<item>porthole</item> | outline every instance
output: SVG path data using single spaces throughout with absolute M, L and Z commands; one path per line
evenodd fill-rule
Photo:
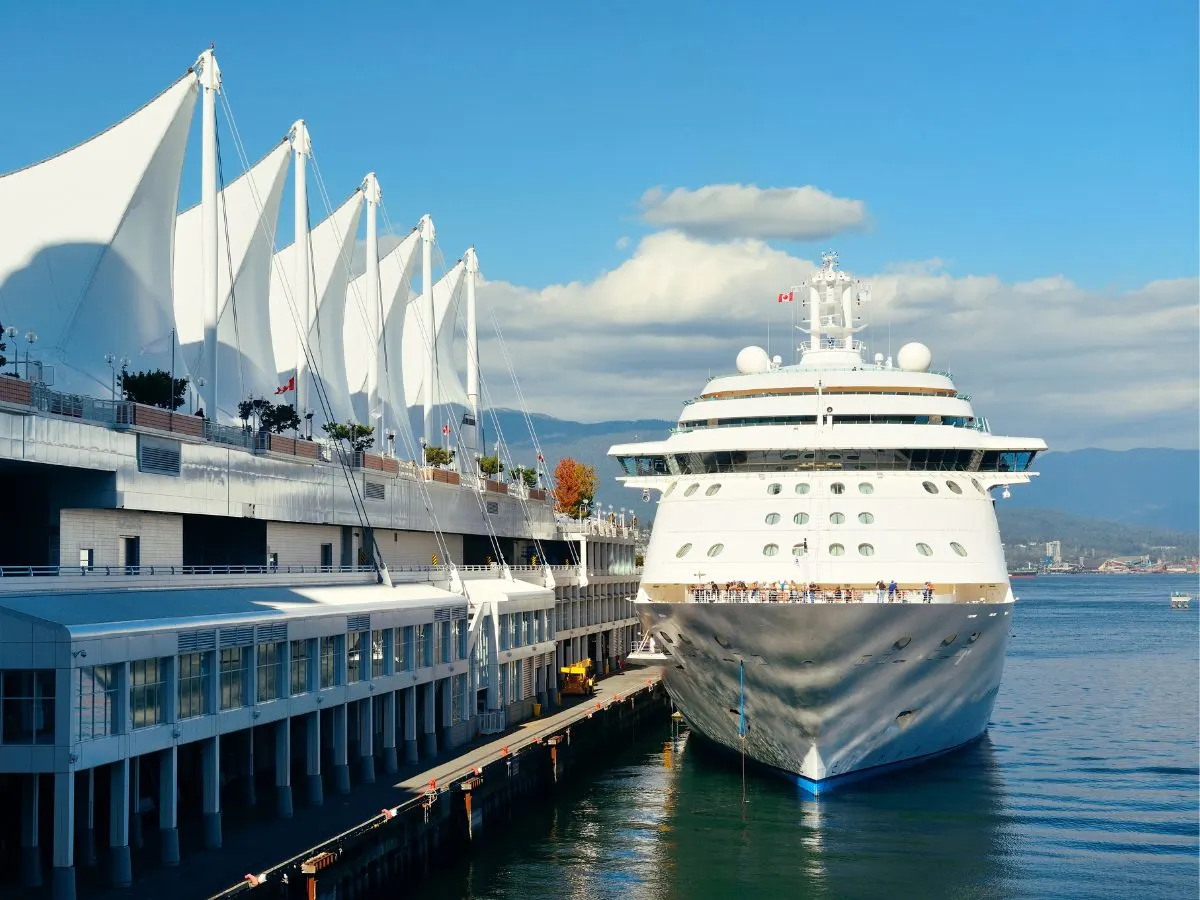
M 775 512 L 771 512 L 766 515 L 765 520 L 765 524 L 770 525 L 777 524 L 780 520 L 780 514 Z
M 807 555 L 808 549 L 807 541 L 806 541 L 793 545 L 791 552 L 793 556 L 798 557 Z
M 707 556 L 712 557 L 716 557 L 722 552 L 724 547 L 723 543 L 718 543 L 711 545 L 707 552 Z
M 840 556 L 844 555 L 845 551 L 844 545 L 838 543 L 834 543 L 829 546 L 829 554 L 832 556 Z
M 835 482 L 830 485 L 830 492 L 835 495 L 840 495 L 844 493 L 845 489 L 845 485 L 839 482 Z
M 840 512 L 834 512 L 830 514 L 829 519 L 830 523 L 836 525 L 844 523 L 845 519 L 844 514 Z
M 955 494 L 962 494 L 962 488 L 958 484 L 958 483 L 951 480 L 947 480 L 946 483 L 947 487 Z
M 894 642 L 894 646 L 897 650 L 901 650 L 907 647 L 911 642 L 912 638 L 907 636 L 901 638 Z
M 677 550 L 676 555 L 677 558 L 681 558 L 688 554 L 692 547 L 692 543 L 686 543 Z
M 942 646 L 949 646 L 953 644 L 957 639 L 957 633 L 953 633 L 945 638 L 942 642 Z
M 937 485 L 930 481 L 923 482 L 923 486 L 926 491 L 931 494 L 937 494 L 938 490 Z
M 803 525 L 808 523 L 810 518 L 808 513 L 804 512 L 799 512 L 794 515 L 793 520 L 796 525 Z
M 693 483 L 685 490 L 684 495 L 686 497 L 691 497 L 699 488 L 699 483 Z
M 951 542 L 950 546 L 954 553 L 961 557 L 966 557 L 968 554 L 966 548 L 961 544 L 957 542 Z
M 858 485 L 859 492 L 863 494 L 872 494 L 874 490 L 874 485 L 868 482 L 863 482 Z
M 863 556 L 868 557 L 874 555 L 874 546 L 868 543 L 863 543 L 858 545 L 858 552 Z
M 711 484 L 705 491 L 705 496 L 710 497 L 714 496 L 718 493 L 721 488 L 721 483 Z
M 673 480 L 671 483 L 663 494 L 661 499 L 664 500 L 671 495 L 677 486 L 678 482 Z
M 863 512 L 858 515 L 859 522 L 863 524 L 872 524 L 874 521 L 874 517 L 872 513 L 868 512 Z
M 973 632 L 969 638 L 969 642 L 972 643 L 976 642 L 981 636 L 981 632 Z
M 795 493 L 798 495 L 804 495 L 810 493 L 811 486 L 806 482 L 800 482 L 795 485 Z
M 986 491 L 983 487 L 978 480 L 973 478 L 971 479 L 972 483 L 976 490 L 982 494 L 986 494 Z
M 763 556 L 772 557 L 778 554 L 779 548 L 777 544 L 771 543 L 764 546 L 763 551 Z
M 767 491 L 769 495 L 777 495 L 781 492 L 782 486 L 778 483 L 773 483 L 768 486 Z
M 933 555 L 932 547 L 926 543 L 920 542 L 915 545 L 917 550 L 920 555 L 928 557 Z

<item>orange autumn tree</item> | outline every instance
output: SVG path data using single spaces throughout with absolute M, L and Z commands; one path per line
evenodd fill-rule
M 553 492 L 557 512 L 563 513 L 575 518 L 580 518 L 594 498 L 597 488 L 597 479 L 594 467 L 567 457 L 560 460 L 556 466 L 554 478 L 556 486 Z

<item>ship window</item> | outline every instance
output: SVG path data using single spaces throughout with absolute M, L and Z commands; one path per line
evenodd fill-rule
M 672 481 L 663 494 L 661 499 L 664 500 L 671 495 L 671 494 L 677 486 L 678 482 L 676 481 Z
M 863 524 L 872 524 L 874 521 L 874 517 L 872 513 L 868 512 L 863 512 L 858 515 L 859 522 Z
M 768 486 L 767 490 L 768 494 L 773 495 L 777 495 L 781 492 L 782 486 L 777 483 L 773 483 Z
M 951 542 L 950 547 L 959 557 L 967 557 L 967 551 L 963 545 L 957 542 Z
M 714 496 L 718 493 L 721 488 L 721 484 L 719 482 L 708 487 L 705 492 L 705 496 L 709 497 Z
M 794 523 L 798 525 L 803 525 L 809 522 L 809 514 L 805 512 L 798 512 L 793 518 Z
M 807 541 L 806 541 L 793 545 L 792 550 L 792 556 L 798 557 L 807 555 L 808 549 Z
M 690 497 L 697 491 L 699 487 L 699 483 L 693 483 L 685 490 L 684 495 L 686 497 Z
M 947 487 L 955 494 L 962 494 L 962 488 L 958 484 L 958 483 L 947 479 L 946 483 Z
M 844 493 L 845 488 L 844 484 L 839 482 L 835 482 L 830 485 L 830 491 L 832 494 L 839 495 Z
M 838 543 L 834 543 L 829 546 L 829 554 L 832 556 L 839 556 L 844 555 L 845 551 L 844 545 Z
M 677 558 L 681 558 L 688 554 L 692 547 L 692 543 L 686 543 L 677 550 L 676 555 Z
M 874 489 L 873 484 L 867 482 L 863 482 L 858 485 L 859 493 L 865 494 L 869 494 L 873 493 Z
M 863 556 L 874 556 L 874 546 L 868 543 L 863 543 L 858 545 L 858 552 Z
M 835 512 L 830 514 L 829 519 L 830 523 L 835 525 L 844 523 L 845 519 L 844 514 L 840 512 Z
M 779 548 L 777 544 L 771 543 L 764 546 L 763 551 L 763 556 L 772 557 L 778 554 Z
M 798 495 L 804 495 L 809 493 L 810 489 L 810 485 L 806 482 L 800 482 L 795 485 L 795 493 Z
M 986 494 L 986 491 L 977 479 L 972 479 L 972 483 L 975 488 L 982 494 Z
M 710 557 L 716 557 L 723 551 L 724 545 L 720 543 L 713 544 L 708 550 L 706 554 Z
M 933 552 L 931 546 L 926 543 L 920 542 L 915 545 L 918 552 L 923 556 L 932 556 Z
M 923 486 L 926 491 L 931 494 L 937 494 L 938 490 L 937 486 L 933 482 L 927 481 L 923 482 Z
M 777 524 L 780 520 L 780 515 L 775 512 L 770 512 L 765 518 L 765 523 L 769 525 Z

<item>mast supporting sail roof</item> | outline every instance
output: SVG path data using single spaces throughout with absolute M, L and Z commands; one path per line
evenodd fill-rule
M 43 359 L 55 365 L 55 389 L 105 397 L 114 378 L 105 354 L 126 354 L 134 369 L 170 368 L 173 348 L 172 251 L 184 155 L 197 95 L 197 78 L 191 71 L 155 99 L 117 125 L 62 154 L 0 178 L 0 317 L 8 324 L 39 334 Z
M 283 383 L 298 369 L 297 389 L 316 390 L 328 403 L 330 411 L 326 414 L 321 403 L 312 403 L 318 398 L 309 393 L 308 408 L 313 410 L 316 422 L 347 422 L 353 418 L 346 373 L 344 346 L 344 318 L 349 277 L 348 263 L 362 213 L 363 195 L 357 188 L 349 199 L 310 232 L 312 289 L 316 304 L 312 315 L 306 314 L 284 281 L 284 273 L 295 272 L 296 242 L 277 253 L 271 281 L 270 298 L 272 334 L 277 365 L 284 365 L 280 375 Z M 295 340 L 299 324 L 314 371 L 309 372 L 308 361 L 298 355 Z
M 218 196 L 217 284 L 219 301 L 217 361 L 220 374 L 215 410 L 206 410 L 212 419 L 236 419 L 238 402 L 247 398 L 272 397 L 278 381 L 271 335 L 269 296 L 274 234 L 291 154 L 286 139 L 249 170 L 223 189 Z M 204 325 L 201 304 L 201 206 L 197 205 L 177 217 L 174 265 L 174 313 L 184 366 L 193 379 L 202 374 Z

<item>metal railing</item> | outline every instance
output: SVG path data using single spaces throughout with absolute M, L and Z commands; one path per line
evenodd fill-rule
M 696 603 L 906 603 L 956 603 L 954 594 L 927 593 L 922 590 L 901 590 L 890 592 L 885 590 L 799 589 L 759 588 L 755 589 L 715 590 L 691 590 L 687 592 L 688 601 Z
M 205 566 L 174 564 L 150 565 L 32 566 L 0 566 L 0 578 L 77 576 L 94 577 L 125 576 L 193 576 L 274 574 L 354 574 L 372 572 L 375 568 L 365 565 L 341 566 L 300 565 L 273 566 L 269 565 L 227 565 Z M 399 571 L 435 571 L 430 567 L 402 567 Z

